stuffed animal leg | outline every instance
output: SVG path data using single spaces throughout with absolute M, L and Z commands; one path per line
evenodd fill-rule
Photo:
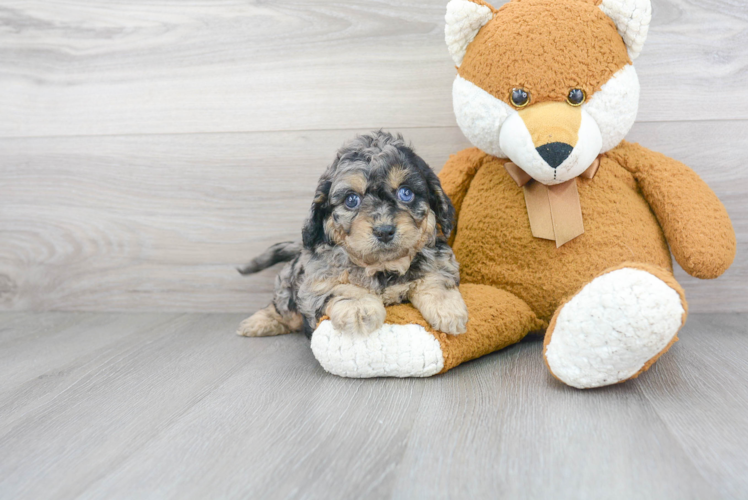
M 468 332 L 458 335 L 449 335 L 433 330 L 413 306 L 404 304 L 388 307 L 385 325 L 378 330 L 366 335 L 359 335 L 336 331 L 329 320 L 322 321 L 312 336 L 311 346 L 313 353 L 325 370 L 339 376 L 355 378 L 386 377 L 426 377 L 444 372 L 462 363 L 479 357 L 517 342 L 530 332 L 543 330 L 548 324 L 538 319 L 527 304 L 512 294 L 490 286 L 464 284 L 460 289 L 469 311 Z
M 647 369 L 677 341 L 677 333 L 686 321 L 687 307 L 684 292 L 669 270 L 646 264 L 627 263 L 602 273 L 557 309 L 547 330 L 544 343 L 544 359 L 554 377 L 568 385 L 578 388 L 591 388 L 609 385 L 635 378 Z

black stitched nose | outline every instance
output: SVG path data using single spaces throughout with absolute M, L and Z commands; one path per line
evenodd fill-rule
M 573 147 L 565 143 L 558 142 L 554 142 L 536 148 L 541 157 L 549 164 L 549 166 L 555 169 L 565 161 L 570 155 L 573 149 Z
M 392 240 L 396 232 L 396 226 L 392 225 L 381 225 L 373 228 L 373 234 L 382 242 L 386 243 Z

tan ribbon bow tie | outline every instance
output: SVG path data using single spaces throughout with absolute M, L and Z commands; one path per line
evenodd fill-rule
M 518 166 L 510 161 L 503 165 L 518 186 L 523 187 L 527 210 L 533 236 L 539 238 L 555 241 L 557 248 L 561 246 L 584 233 L 584 229 L 579 195 L 575 178 L 560 184 L 548 186 L 534 180 Z M 596 174 L 600 164 L 599 155 L 589 168 L 579 176 L 591 180 Z

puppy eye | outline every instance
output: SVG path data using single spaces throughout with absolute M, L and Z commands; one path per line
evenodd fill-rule
M 514 88 L 510 95 L 510 99 L 512 103 L 515 107 L 521 108 L 527 106 L 530 101 L 530 94 L 523 89 Z
M 347 195 L 347 196 L 344 202 L 345 206 L 349 209 L 353 209 L 357 208 L 360 204 L 361 200 L 359 195 L 351 193 L 351 194 Z
M 411 202 L 414 198 L 414 194 L 411 189 L 410 189 L 406 187 L 401 187 L 398 191 L 398 198 L 403 202 L 407 203 Z
M 580 89 L 571 89 L 567 97 L 567 101 L 570 105 L 575 106 L 579 106 L 584 103 L 586 99 L 586 95 L 584 91 Z

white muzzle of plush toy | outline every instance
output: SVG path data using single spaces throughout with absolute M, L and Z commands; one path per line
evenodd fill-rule
M 572 107 L 565 103 L 547 102 L 534 105 L 511 114 L 501 128 L 499 143 L 501 150 L 518 166 L 536 181 L 549 186 L 563 183 L 580 175 L 589 168 L 601 152 L 603 144 L 601 132 L 595 120 L 582 107 Z

